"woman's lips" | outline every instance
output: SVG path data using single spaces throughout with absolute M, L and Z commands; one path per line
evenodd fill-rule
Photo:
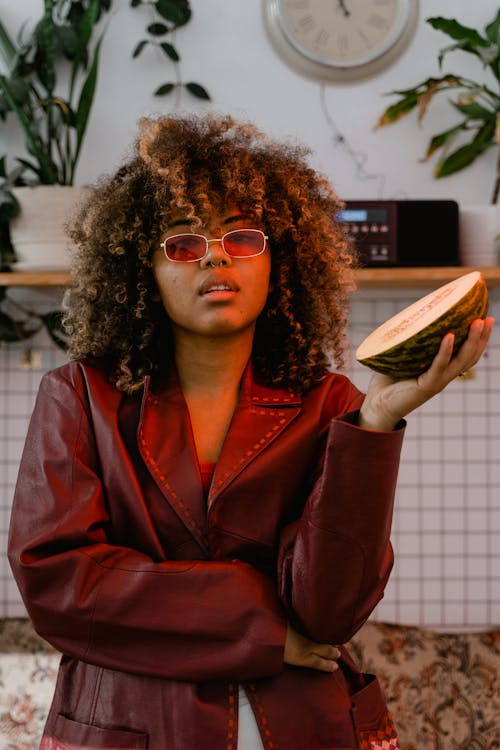
M 208 295 L 219 298 L 233 296 L 238 290 L 237 284 L 231 279 L 211 276 L 204 280 L 204 282 L 200 285 L 199 292 L 200 296 L 206 296 Z

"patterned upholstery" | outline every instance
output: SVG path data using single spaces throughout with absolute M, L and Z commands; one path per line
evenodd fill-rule
M 377 673 L 396 725 L 402 750 L 497 750 L 500 746 L 500 629 L 474 633 L 438 633 L 419 628 L 370 622 L 366 624 L 351 642 L 351 653 L 365 671 Z
M 368 622 L 351 642 L 351 652 L 365 672 L 376 672 L 385 692 L 398 732 L 402 750 L 498 750 L 500 746 L 500 629 L 477 633 L 443 634 L 414 627 Z M 10 619 L 0 621 L 0 750 L 36 750 L 52 695 L 60 656 L 35 634 L 27 621 Z M 389 739 L 381 739 L 380 750 L 393 750 Z

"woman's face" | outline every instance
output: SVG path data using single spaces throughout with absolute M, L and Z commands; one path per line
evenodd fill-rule
M 220 242 L 209 242 L 207 254 L 201 259 L 191 262 L 175 262 L 167 258 L 162 247 L 156 249 L 152 256 L 153 272 L 162 302 L 171 321 L 175 338 L 184 334 L 196 334 L 210 337 L 252 332 L 257 319 L 265 305 L 268 293 L 271 262 L 268 242 L 262 254 L 246 258 L 234 258 L 227 255 Z M 219 239 L 227 232 L 242 228 L 262 229 L 235 207 L 221 214 L 211 216 L 205 227 L 195 232 L 210 239 Z M 188 234 L 192 232 L 187 217 L 180 214 L 173 220 L 163 240 L 178 234 Z

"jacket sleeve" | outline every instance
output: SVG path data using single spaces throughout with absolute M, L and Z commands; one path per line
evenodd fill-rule
M 305 504 L 301 518 L 288 526 L 282 531 L 278 569 L 280 595 L 292 621 L 314 641 L 340 644 L 347 642 L 363 624 L 381 598 L 393 564 L 393 555 L 390 537 L 395 489 L 404 429 L 404 422 L 391 432 L 371 431 L 357 427 L 357 411 L 331 421 L 328 433 L 322 469 Z
M 155 561 L 141 552 L 110 543 L 111 525 L 91 427 L 83 401 L 66 380 L 45 377 L 42 381 L 28 433 L 17 482 L 9 535 L 9 560 L 30 617 L 38 633 L 65 654 L 96 665 L 135 673 L 183 680 L 248 679 L 277 674 L 282 670 L 286 624 L 274 583 L 244 561 Z

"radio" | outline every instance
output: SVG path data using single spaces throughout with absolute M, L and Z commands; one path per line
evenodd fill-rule
M 459 265 L 458 210 L 458 202 L 451 200 L 346 200 L 344 209 L 336 216 L 340 221 L 344 222 L 357 250 L 360 264 L 364 266 L 448 266 Z

